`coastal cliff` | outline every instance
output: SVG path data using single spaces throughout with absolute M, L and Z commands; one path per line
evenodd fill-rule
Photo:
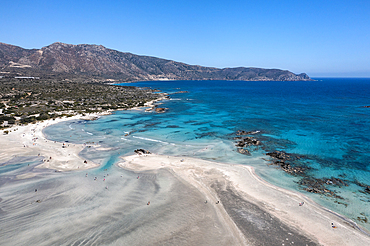
M 286 70 L 274 69 L 266 69 L 249 67 L 225 68 L 221 69 L 217 68 L 192 65 L 154 57 L 137 55 L 130 53 L 113 50 L 100 45 L 92 45 L 84 44 L 74 45 L 57 42 L 40 49 L 24 49 L 20 47 L 2 43 L 0 43 L 0 68 L 1 72 L 0 76 L 27 76 L 49 78 L 55 77 L 70 78 L 82 77 L 87 78 L 94 78 L 100 81 L 114 81 L 127 82 L 157 80 L 233 80 L 256 81 L 311 81 L 310 77 L 306 73 L 296 74 Z

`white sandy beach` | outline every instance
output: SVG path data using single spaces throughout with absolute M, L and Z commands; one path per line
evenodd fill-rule
M 181 178 L 198 189 L 211 204 L 216 208 L 236 237 L 241 236 L 242 234 L 228 215 L 223 206 L 219 206 L 215 203 L 222 200 L 211 187 L 214 182 L 225 182 L 224 185 L 230 185 L 243 197 L 247 200 L 256 204 L 285 223 L 297 229 L 302 231 L 310 238 L 315 238 L 321 245 L 366 245 L 370 242 L 370 238 L 358 230 L 354 229 L 352 225 L 338 215 L 323 208 L 303 195 L 274 186 L 264 181 L 255 174 L 253 168 L 245 165 L 236 165 L 224 164 L 186 157 L 182 157 L 164 156 L 151 154 L 149 155 L 135 155 L 124 157 L 122 161 L 118 165 L 123 168 L 136 171 L 143 171 L 154 170 L 163 168 L 168 169 Z M 240 238 L 240 241 L 248 242 L 248 239 Z M 304 202 L 303 206 L 299 206 L 300 202 Z M 332 222 L 336 228 L 332 228 Z
M 76 119 L 93 119 L 101 114 L 91 114 L 87 116 L 78 115 L 71 117 L 58 118 L 54 120 L 48 120 L 34 124 L 29 124 L 25 126 L 16 126 L 5 130 L 9 131 L 9 134 L 0 134 L 0 145 L 2 146 L 0 154 L 0 162 L 2 163 L 6 162 L 15 157 L 20 156 L 39 156 L 43 157 L 44 163 L 38 166 L 40 168 L 48 168 L 62 171 L 90 169 L 99 165 L 90 161 L 85 164 L 85 160 L 80 157 L 79 154 L 85 146 L 81 144 L 72 144 L 55 142 L 46 139 L 42 132 L 44 128 L 50 125 L 65 121 Z M 28 176 L 26 175 L 18 178 L 24 178 Z
M 366 245 L 370 242 L 370 238 L 353 226 L 352 222 L 318 205 L 303 195 L 274 186 L 264 181 L 256 175 L 251 167 L 244 165 L 236 165 L 224 164 L 186 157 L 163 156 L 152 154 L 148 155 L 134 155 L 124 157 L 117 165 L 123 168 L 137 172 L 147 172 L 165 169 L 189 185 L 196 188 L 204 197 L 208 204 L 214 208 L 220 221 L 227 226 L 229 233 L 233 236 L 235 245 L 247 245 L 251 243 L 235 222 L 235 218 L 230 215 L 223 203 L 223 197 L 220 197 L 220 191 L 230 189 L 243 199 L 257 206 L 313 241 L 323 245 Z M 45 121 L 25 126 L 11 127 L 9 134 L 0 136 L 0 145 L 2 146 L 0 154 L 0 164 L 19 156 L 42 156 L 44 161 L 38 168 L 48 168 L 62 171 L 79 170 L 97 167 L 97 163 L 89 162 L 85 163 L 79 154 L 85 146 L 81 144 L 72 144 L 56 142 L 45 139 L 42 130 L 49 125 L 63 121 L 81 118 L 81 116 Z M 23 179 L 29 178 L 34 175 L 25 173 L 16 178 Z M 286 238 L 286 245 L 295 243 Z M 304 202 L 303 206 L 299 206 L 300 202 Z M 222 188 L 216 189 L 215 184 Z M 90 115 L 89 117 L 95 117 L 98 115 Z

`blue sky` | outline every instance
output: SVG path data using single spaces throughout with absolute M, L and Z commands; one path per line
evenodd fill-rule
M 159 57 L 192 64 L 216 67 L 254 67 L 286 69 L 296 73 L 306 72 L 312 77 L 334 76 L 339 77 L 370 77 L 370 0 L 287 0 L 229 1 L 157 0 L 113 1 L 109 0 L 71 1 L 32 1 L 2 0 L 0 19 L 0 42 L 16 45 L 26 48 L 40 48 L 56 41 L 73 44 L 100 44 L 120 51 Z

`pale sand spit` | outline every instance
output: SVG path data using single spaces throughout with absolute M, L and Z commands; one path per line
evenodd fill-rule
M 203 193 L 205 199 L 209 202 L 217 209 L 219 214 L 228 225 L 234 236 L 239 237 L 244 233 L 239 228 L 243 228 L 241 221 L 239 227 L 235 225 L 236 218 L 230 218 L 230 211 L 227 206 L 231 203 L 222 197 L 223 191 L 233 191 L 245 200 L 254 204 L 292 228 L 294 228 L 313 241 L 323 245 L 367 245 L 370 241 L 369 237 L 357 227 L 355 223 L 317 204 L 308 198 L 301 194 L 283 189 L 270 184 L 264 181 L 255 174 L 252 167 L 244 165 L 236 165 L 224 164 L 186 157 L 177 157 L 151 154 L 149 155 L 135 155 L 124 157 L 122 161 L 117 164 L 122 168 L 135 171 L 143 171 L 154 170 L 164 168 L 169 170 L 177 176 L 196 188 Z M 248 237 L 239 239 L 240 242 L 248 242 Z M 218 201 L 225 206 L 219 206 Z M 303 202 L 302 206 L 298 205 Z

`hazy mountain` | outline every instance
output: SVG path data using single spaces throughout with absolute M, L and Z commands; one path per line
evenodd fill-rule
M 222 69 L 192 65 L 154 57 L 142 56 L 110 49 L 100 45 L 90 45 L 86 44 L 74 45 L 57 42 L 40 49 L 24 49 L 20 47 L 2 43 L 0 43 L 0 75 L 37 76 L 43 77 L 58 76 L 64 77 L 73 76 L 92 76 L 105 79 L 113 79 L 125 81 L 162 80 L 162 79 L 179 80 L 252 80 L 257 81 L 262 80 L 285 81 L 312 80 L 304 73 L 298 75 L 286 70 L 237 67 L 239 68 L 226 68 Z

